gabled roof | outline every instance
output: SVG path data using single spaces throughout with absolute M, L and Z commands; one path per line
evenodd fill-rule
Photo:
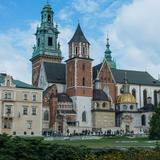
M 160 86 L 160 82 L 159 81 L 154 79 L 148 72 L 140 71 L 127 70 L 115 69 L 111 69 L 113 75 L 115 79 L 116 83 L 124 83 L 124 79 L 125 73 L 126 71 L 127 75 L 128 83 L 131 84 L 147 85 L 154 86 Z
M 78 24 L 76 31 L 74 35 L 70 41 L 69 42 L 69 43 L 76 42 L 80 42 L 89 43 L 87 39 L 85 37 L 80 26 L 80 24 Z
M 12 81 L 16 88 L 20 88 L 33 89 L 39 89 L 41 88 L 37 88 L 31 85 L 21 81 L 13 79 L 13 81 Z M 7 75 L 8 74 L 0 73 L 0 87 L 3 82 L 4 84 L 5 78 Z
M 47 82 L 50 83 L 60 83 L 65 84 L 66 82 L 66 65 L 61 63 L 54 63 L 44 62 L 44 66 L 46 75 Z

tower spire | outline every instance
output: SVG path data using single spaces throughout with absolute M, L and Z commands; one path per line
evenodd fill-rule
M 107 34 L 107 38 L 106 41 L 107 39 L 106 46 L 105 55 L 105 59 L 106 59 L 111 69 L 112 68 L 116 68 L 116 64 L 114 60 L 112 58 L 111 53 L 112 53 L 110 49 L 110 46 L 108 32 Z

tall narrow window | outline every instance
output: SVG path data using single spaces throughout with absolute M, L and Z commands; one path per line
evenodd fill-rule
M 27 94 L 24 94 L 24 100 L 27 100 L 28 98 Z
M 75 50 L 76 55 L 78 55 L 78 47 L 76 45 Z
M 53 41 L 52 37 L 48 37 L 48 46 L 52 46 L 53 45 Z
M 51 15 L 48 15 L 48 22 L 51 22 Z
M 147 91 L 145 89 L 143 92 L 143 100 L 145 106 L 147 103 Z
M 40 38 L 38 38 L 37 43 L 38 48 L 40 45 Z
M 82 114 L 82 122 L 86 122 L 86 113 L 85 110 Z
M 136 90 L 134 89 L 132 89 L 132 94 L 136 99 Z
M 141 122 L 142 126 L 145 126 L 146 124 L 146 115 L 142 115 L 141 118 Z
M 155 89 L 154 94 L 154 104 L 156 107 L 158 103 L 157 102 L 157 91 Z
M 44 121 L 49 121 L 49 113 L 47 109 L 45 112 L 44 110 Z
M 83 86 L 85 86 L 85 78 L 83 78 L 82 83 Z
M 82 50 L 82 54 L 85 55 L 85 47 L 83 46 Z

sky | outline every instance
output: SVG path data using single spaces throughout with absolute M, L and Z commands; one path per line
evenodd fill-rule
M 76 29 L 78 22 L 80 22 L 83 32 L 91 45 L 90 56 L 94 59 L 93 66 L 103 61 L 107 35 L 108 32 L 110 41 L 112 56 L 116 61 L 117 65 L 117 68 L 122 69 L 146 71 L 150 73 L 153 77 L 157 79 L 160 72 L 160 4 L 160 0 L 49 0 L 49 2 L 52 6 L 54 11 L 54 23 L 58 24 L 59 32 L 60 30 L 59 41 L 61 44 L 61 49 L 65 61 L 68 57 L 68 42 L 72 37 Z M 33 47 L 35 43 L 35 36 L 36 28 L 40 23 L 41 11 L 47 0 L 0 0 L 0 72 L 4 72 L 11 75 L 15 78 L 31 84 L 31 63 L 29 60 L 32 55 Z

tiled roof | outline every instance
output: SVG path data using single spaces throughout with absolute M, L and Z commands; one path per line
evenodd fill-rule
M 31 85 L 21 81 L 13 79 L 13 83 L 17 88 L 21 88 L 34 89 L 39 89 L 41 88 L 37 88 Z M 5 77 L 8 75 L 1 73 L 0 74 L 0 86 L 3 82 L 4 84 Z
M 46 74 L 47 82 L 50 83 L 60 83 L 65 84 L 66 82 L 66 65 L 61 63 L 54 63 L 44 62 L 44 66 Z
M 108 96 L 103 90 L 99 89 L 93 89 L 93 101 L 110 101 L 110 100 Z
M 111 69 L 111 71 L 116 82 L 117 83 L 122 83 L 120 84 L 124 83 L 125 71 L 127 74 L 128 83 L 131 84 L 145 85 L 154 86 L 160 86 L 160 81 L 157 80 L 152 77 L 148 72 L 142 71 L 127 70 L 117 69 Z M 97 76 L 97 70 L 98 72 L 101 68 L 102 64 L 103 63 L 99 64 L 93 67 L 93 79 L 95 80 Z
M 125 70 L 115 69 L 111 69 L 113 75 L 116 82 L 117 83 L 124 83 L 125 71 L 127 74 L 128 83 L 131 84 L 147 85 L 152 86 L 160 86 L 160 82 L 159 81 L 154 79 L 148 72 L 141 71 Z
M 72 100 L 67 94 L 63 93 L 59 93 L 58 96 L 58 102 L 72 102 Z
M 69 42 L 69 43 L 76 42 L 80 42 L 89 43 L 87 39 L 85 37 L 80 26 L 80 24 L 78 24 L 76 31 L 74 35 L 70 41 Z

